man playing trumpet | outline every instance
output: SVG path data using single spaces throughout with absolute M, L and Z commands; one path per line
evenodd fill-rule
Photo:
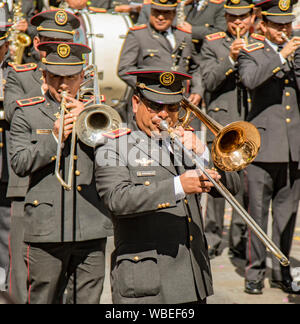
M 25 235 L 24 240 L 26 244 L 24 256 L 28 269 L 28 303 L 55 303 L 60 300 L 69 281 L 67 302 L 98 304 L 102 293 L 105 270 L 105 255 L 106 237 L 112 234 L 110 220 L 97 196 L 95 183 L 93 175 L 94 163 L 93 149 L 87 146 L 78 140 L 75 146 L 75 156 L 71 154 L 70 149 L 71 143 L 70 138 L 76 118 L 84 109 L 83 104 L 75 98 L 84 79 L 83 67 L 85 63 L 83 55 L 89 53 L 90 49 L 84 45 L 56 42 L 48 42 L 39 45 L 39 50 L 46 52 L 46 56 L 43 60 L 44 68 L 43 73 L 48 90 L 44 96 L 20 100 L 11 125 L 11 162 L 13 170 L 20 176 L 30 175 L 29 187 L 25 200 Z M 54 172 L 58 141 L 58 131 L 62 122 L 64 123 L 62 146 L 61 172 L 67 174 L 70 157 L 74 159 L 73 185 L 70 191 L 65 191 L 58 181 Z M 68 93 L 66 108 L 68 112 L 62 121 L 59 115 L 63 91 Z

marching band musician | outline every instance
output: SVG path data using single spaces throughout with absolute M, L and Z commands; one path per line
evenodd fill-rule
M 73 301 L 77 303 L 99 304 L 103 286 L 105 271 L 105 255 L 106 237 L 112 234 L 111 227 L 111 222 L 97 195 L 94 177 L 94 150 L 77 140 L 76 147 L 74 178 L 74 184 L 71 191 L 65 191 L 58 181 L 54 173 L 60 123 L 64 122 L 62 156 L 62 172 L 66 174 L 71 154 L 70 149 L 73 124 L 77 117 L 84 108 L 83 103 L 75 99 L 84 78 L 83 64 L 84 66 L 83 54 L 89 53 L 90 49 L 86 46 L 72 43 L 48 42 L 39 45 L 39 49 L 48 53 L 43 61 L 44 67 L 43 73 L 48 90 L 44 96 L 18 101 L 18 107 L 14 115 L 11 127 L 11 159 L 12 167 L 19 176 L 30 176 L 29 188 L 25 200 L 25 243 L 24 256 L 28 269 L 28 288 L 31 292 L 28 296 L 28 303 L 55 303 L 61 299 L 69 279 L 73 285 L 68 285 L 67 304 Z M 68 92 L 66 108 L 69 110 L 63 122 L 58 114 L 61 103 L 63 90 Z
M 6 198 L 6 194 L 8 183 L 9 174 L 8 159 L 8 151 L 7 144 L 9 125 L 5 120 L 3 106 L 3 98 L 1 98 L 0 107 L 0 268 L 5 274 L 5 278 L 0 278 L 0 288 L 6 289 L 6 281 L 9 268 L 9 249 L 8 247 L 10 227 L 10 208 L 11 204 L 10 200 Z M 0 80 L 1 84 L 1 95 L 3 95 L 4 84 L 7 72 L 7 61 L 5 60 L 9 45 L 8 40 L 8 27 L 12 26 L 8 22 L 8 13 L 6 5 L 0 6 L 0 60 L 1 64 L 0 71 L 1 76 Z M 1 281 L 5 279 L 5 283 Z
M 237 59 L 240 51 L 248 43 L 254 43 L 264 38 L 254 33 L 250 38 L 250 30 L 254 24 L 255 16 L 253 12 L 254 5 L 251 0 L 242 0 L 237 3 L 235 1 L 227 0 L 225 7 L 227 26 L 227 31 L 212 34 L 207 36 L 203 44 L 200 63 L 205 91 L 205 98 L 208 115 L 218 122 L 222 125 L 227 125 L 235 121 L 244 120 L 247 116 L 249 108 L 247 89 L 242 85 L 238 74 Z M 225 200 L 221 198 L 214 199 L 208 196 L 208 203 L 205 226 L 205 232 L 208 240 L 210 257 L 212 258 L 220 254 L 223 232 Z M 230 229 L 229 242 L 230 256 L 245 259 L 246 239 L 246 226 L 239 215 L 233 212 Z M 244 171 L 239 172 L 241 179 L 241 189 L 236 197 L 241 204 L 247 210 L 244 201 Z M 211 147 L 214 138 L 209 131 L 207 141 Z
M 27 270 L 25 266 L 23 255 L 24 223 L 23 215 L 24 209 L 24 200 L 28 187 L 28 177 L 20 178 L 11 170 L 8 189 L 7 196 L 13 200 L 12 204 L 11 227 L 10 243 L 11 249 L 10 261 L 11 265 L 10 274 L 10 293 L 17 302 L 23 304 L 27 301 L 27 289 L 26 285 L 27 277 Z M 6 120 L 11 124 L 16 108 L 16 100 L 21 99 L 30 98 L 43 95 L 46 89 L 43 79 L 41 64 L 30 63 L 23 65 L 14 65 L 9 69 L 5 90 L 5 96 L 4 105 Z M 38 50 L 38 45 L 42 42 L 59 40 L 72 42 L 73 38 L 73 30 L 79 27 L 79 21 L 75 16 L 62 10 L 54 10 L 52 11 L 46 11 L 36 15 L 32 20 L 32 24 L 38 29 L 38 33 L 34 39 L 34 43 L 41 59 L 45 56 L 45 52 Z
M 170 69 L 176 71 L 189 72 L 193 77 L 191 86 L 189 99 L 197 106 L 202 99 L 203 91 L 199 66 L 199 57 L 194 50 L 191 40 L 191 35 L 184 30 L 172 26 L 176 14 L 177 0 L 152 0 L 150 22 L 147 24 L 133 27 L 129 32 L 126 39 L 121 53 L 118 71 L 120 78 L 134 89 L 136 82 L 136 76 L 127 74 L 128 71 L 149 66 L 155 66 L 159 68 Z
M 112 132 L 106 135 L 110 138 L 107 143 L 96 150 L 96 182 L 100 198 L 111 212 L 114 226 L 115 250 L 112 255 L 112 288 L 113 304 L 163 304 L 204 303 L 213 292 L 210 266 L 203 228 L 199 193 L 208 192 L 216 194 L 206 176 L 200 174 L 189 165 L 185 164 L 175 156 L 176 149 L 161 134 L 159 125 L 162 120 L 167 121 L 172 128 L 177 122 L 178 112 L 184 91 L 183 81 L 191 77 L 180 72 L 162 70 L 152 68 L 129 72 L 137 76 L 137 87 L 132 102 L 135 119 L 128 130 L 123 132 Z M 193 150 L 203 160 L 207 160 L 204 147 L 194 133 L 186 132 L 182 127 L 177 130 L 184 139 L 184 145 Z M 236 173 L 222 174 L 233 193 L 239 189 L 239 180 Z M 209 170 L 212 177 L 218 181 L 221 177 L 217 171 Z
M 248 45 L 241 51 L 238 59 L 240 76 L 243 83 L 251 92 L 252 108 L 246 119 L 252 123 L 259 129 L 262 141 L 260 152 L 253 164 L 248 167 L 249 203 L 249 212 L 254 219 L 266 233 L 268 221 L 269 205 L 272 200 L 273 232 L 273 241 L 287 257 L 289 257 L 292 243 L 296 220 L 299 199 L 297 190 L 300 176 L 299 167 L 299 143 L 298 138 L 300 125 L 299 102 L 299 94 L 296 83 L 293 54 L 299 44 L 300 37 L 294 37 L 289 41 L 292 35 L 292 23 L 295 17 L 292 12 L 294 2 L 279 0 L 272 0 L 261 4 L 263 19 L 260 27 L 265 37 L 264 41 Z M 262 294 L 266 270 L 266 250 L 250 231 L 247 247 L 247 261 L 245 275 L 245 292 L 251 294 Z M 285 292 L 293 294 L 297 294 L 292 285 L 293 279 L 290 272 L 290 267 L 283 267 L 273 258 L 272 269 L 271 288 L 279 288 Z

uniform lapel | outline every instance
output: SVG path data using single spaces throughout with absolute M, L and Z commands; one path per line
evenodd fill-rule
M 165 48 L 167 51 L 172 52 L 172 50 L 171 46 L 166 38 L 161 34 L 157 32 L 150 24 L 148 27 L 149 32 L 154 40 L 158 42 L 161 46 Z
M 180 45 L 182 45 L 185 39 L 185 33 L 183 32 L 179 32 L 181 31 L 176 28 L 174 29 L 173 30 L 176 42 L 176 45 L 174 50 L 173 53 L 176 53 L 177 52 Z
M 50 99 L 49 94 L 46 94 L 45 96 L 46 100 L 44 103 L 39 105 L 39 109 L 47 116 L 53 121 L 57 120 L 55 115 L 58 111 L 58 103 L 55 103 L 54 100 Z

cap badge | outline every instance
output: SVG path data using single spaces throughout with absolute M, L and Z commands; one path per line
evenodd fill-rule
M 67 44 L 60 44 L 57 48 L 57 52 L 60 57 L 62 58 L 66 58 L 70 55 L 71 49 L 69 45 Z
M 279 7 L 282 11 L 286 11 L 289 10 L 289 9 L 291 5 L 291 0 L 280 0 L 279 3 Z
M 240 0 L 231 0 L 232 3 L 236 5 L 240 4 Z
M 55 15 L 55 20 L 56 24 L 60 25 L 61 26 L 66 25 L 68 21 L 68 17 L 66 12 L 62 10 L 59 10 Z
M 166 73 L 161 74 L 160 79 L 161 84 L 164 86 L 171 86 L 175 81 L 175 76 L 174 74 L 169 72 L 164 72 Z

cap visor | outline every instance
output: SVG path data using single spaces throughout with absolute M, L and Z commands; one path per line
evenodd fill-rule
M 177 9 L 177 6 L 162 6 L 154 4 L 152 4 L 151 7 L 151 9 L 154 9 L 168 11 L 172 11 Z
M 55 75 L 64 76 L 69 76 L 78 74 L 83 70 L 83 66 L 81 65 L 77 66 L 59 65 L 55 65 L 43 64 L 44 69 L 49 72 Z
M 230 15 L 235 16 L 240 16 L 244 15 L 248 13 L 253 9 L 251 8 L 247 8 L 241 9 L 235 8 L 237 9 L 230 8 L 226 8 L 225 11 L 227 13 Z
M 183 96 L 182 94 L 170 95 L 168 95 L 158 94 L 145 89 L 141 90 L 140 90 L 143 96 L 147 99 L 154 102 L 162 104 L 174 104 L 178 103 L 182 100 Z
M 265 17 L 270 21 L 274 23 L 281 24 L 286 24 L 291 23 L 297 18 L 293 15 L 286 16 L 276 15 L 266 15 Z
M 37 33 L 39 34 L 39 36 L 47 37 L 53 39 L 70 40 L 74 41 L 73 40 L 73 35 L 67 33 L 50 31 L 41 31 Z

